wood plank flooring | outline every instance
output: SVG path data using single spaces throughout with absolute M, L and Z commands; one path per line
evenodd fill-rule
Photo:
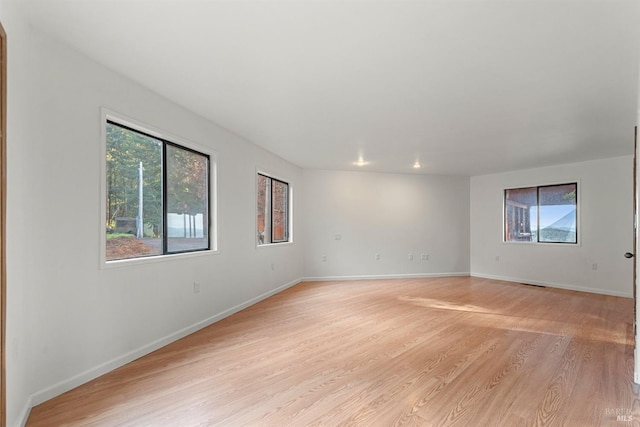
M 637 387 L 633 382 L 633 299 L 622 298 L 528 286 L 477 278 L 447 278 L 303 283 L 37 407 L 32 410 L 27 426 L 361 426 L 624 426 L 640 424 L 640 401 Z

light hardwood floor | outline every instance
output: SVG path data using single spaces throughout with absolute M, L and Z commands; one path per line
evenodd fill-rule
M 373 426 L 624 426 L 640 424 L 639 388 L 633 384 L 633 299 L 622 298 L 528 286 L 477 278 L 447 278 L 303 283 L 33 409 L 27 426 L 323 426 L 346 425 Z

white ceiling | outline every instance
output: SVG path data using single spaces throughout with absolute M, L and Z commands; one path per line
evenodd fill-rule
M 640 44 L 639 1 L 535 0 L 310 1 L 120 0 L 22 0 L 34 27 L 189 109 L 304 168 L 357 169 L 352 163 L 361 155 L 370 163 L 361 169 L 387 172 L 474 175 L 632 154 L 633 131 L 636 121 Z M 418 172 L 410 167 L 417 159 L 424 165 Z

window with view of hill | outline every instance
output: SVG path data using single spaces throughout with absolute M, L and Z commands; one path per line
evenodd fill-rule
M 257 244 L 262 245 L 274 243 L 290 242 L 289 229 L 289 184 L 283 181 L 258 173 L 257 176 Z
M 564 243 L 577 243 L 577 183 L 564 184 L 510 189 L 504 191 L 504 240 L 508 242 Z
M 107 119 L 106 126 L 106 238 L 105 259 L 109 261 L 206 250 L 210 248 L 209 230 L 210 226 L 209 204 L 210 158 L 205 154 Z

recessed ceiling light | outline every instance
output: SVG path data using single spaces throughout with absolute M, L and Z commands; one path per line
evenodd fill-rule
M 413 163 L 413 168 L 416 169 L 422 168 L 420 167 L 422 166 L 420 162 L 416 160 L 414 164 Z
M 358 160 L 352 163 L 355 165 L 358 166 L 364 166 L 369 164 L 369 162 L 364 160 L 362 156 L 360 156 Z

